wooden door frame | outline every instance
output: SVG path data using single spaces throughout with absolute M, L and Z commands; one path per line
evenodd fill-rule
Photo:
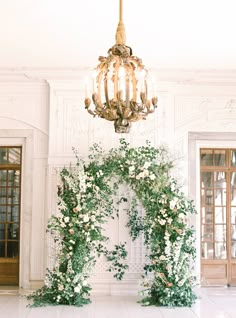
M 22 162 L 21 169 L 22 167 L 21 184 L 21 197 L 20 236 L 20 242 L 27 242 L 27 244 L 21 244 L 19 259 L 20 260 L 19 269 L 19 287 L 26 288 L 30 288 L 30 252 L 31 232 L 32 224 L 31 220 L 32 212 L 32 169 L 33 147 L 33 130 L 29 129 L 0 129 L 0 146 L 22 146 Z
M 200 158 L 199 153 L 201 148 L 236 148 L 236 133 L 232 132 L 189 132 L 188 135 L 188 194 L 191 199 L 193 199 L 198 213 L 195 215 L 191 216 L 190 223 L 195 227 L 196 233 L 196 244 L 197 254 L 195 267 L 195 271 L 197 276 L 201 277 L 201 263 L 200 246 L 201 242 L 200 235 L 200 226 L 201 224 L 200 215 Z

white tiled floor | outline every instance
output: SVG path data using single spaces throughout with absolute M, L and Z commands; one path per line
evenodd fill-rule
M 51 306 L 40 308 L 28 308 L 27 306 L 28 302 L 24 296 L 14 295 L 14 293 L 0 292 L 0 317 L 3 318 L 85 318 L 198 318 L 236 318 L 236 288 L 198 288 L 196 291 L 200 298 L 197 301 L 191 308 L 176 308 L 154 307 L 143 307 L 137 303 L 138 297 L 130 296 L 92 296 L 92 303 L 81 308 L 70 306 Z

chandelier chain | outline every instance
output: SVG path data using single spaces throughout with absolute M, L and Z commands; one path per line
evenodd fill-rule
M 126 43 L 126 38 L 125 27 L 123 21 L 123 0 L 120 0 L 119 17 L 119 21 L 116 32 L 116 44 L 119 45 L 125 45 Z

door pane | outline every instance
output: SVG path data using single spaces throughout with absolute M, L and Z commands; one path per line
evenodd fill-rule
M 212 259 L 214 258 L 214 254 L 213 243 L 211 242 L 205 242 L 203 243 L 202 244 L 202 258 L 205 259 Z
M 16 206 L 10 205 L 12 206 L 8 206 L 8 222 L 18 222 L 19 220 L 19 205 L 14 205 Z
M 8 204 L 18 204 L 19 202 L 19 188 L 8 188 Z
M 236 172 L 231 172 L 231 188 L 236 188 Z
M 205 205 L 212 205 L 213 203 L 213 190 L 212 190 L 206 189 L 208 190 L 202 190 L 202 204 Z
M 0 203 L 1 205 L 5 205 L 6 203 L 6 188 L 0 188 Z
M 213 172 L 203 172 L 201 173 L 202 181 L 202 188 L 209 188 L 213 186 Z
M 218 149 L 220 150 L 216 149 L 218 150 L 214 150 L 214 165 L 217 166 L 225 166 L 226 162 L 226 151 L 223 149 Z
M 5 238 L 5 224 L 0 224 L 0 240 L 4 240 Z
M 236 166 L 236 150 L 231 150 L 231 166 Z
M 202 225 L 202 239 L 205 240 L 213 240 L 213 225 L 209 224 L 205 224 L 207 225 Z
M 20 165 L 21 161 L 21 149 L 19 148 L 9 148 L 9 152 L 8 157 L 9 164 L 15 164 Z
M 215 188 L 226 188 L 226 173 L 222 171 L 218 171 L 220 172 L 214 172 L 214 179 L 215 185 L 214 183 Z
M 218 241 L 226 241 L 226 225 L 215 225 L 215 240 Z
M 201 166 L 212 166 L 213 164 L 213 151 L 211 150 L 205 149 L 201 149 Z
M 5 222 L 6 220 L 6 207 L 4 206 L 0 206 L 0 222 Z
M 236 207 L 232 207 L 231 210 L 231 224 L 232 224 L 236 225 Z
M 235 205 L 236 207 L 236 189 L 232 189 L 231 192 L 231 205 Z
M 13 186 L 15 187 L 19 187 L 20 185 L 20 171 L 19 170 L 15 170 L 14 175 Z
M 8 186 L 14 186 L 15 171 L 16 170 L 8 170 Z
M 226 200 L 227 198 L 226 193 L 226 189 L 215 189 L 215 202 L 214 202 L 216 206 L 226 206 Z
M 5 243 L 4 242 L 0 242 L 0 257 L 5 257 Z
M 213 223 L 213 208 L 211 207 L 202 207 L 202 223 Z
M 8 240 L 16 240 L 18 239 L 19 229 L 19 225 L 16 223 L 12 223 L 14 224 L 8 224 Z
M 7 185 L 7 170 L 0 170 L 0 186 L 2 186 L 2 187 Z
M 236 259 L 236 243 L 234 240 L 231 245 L 231 257 L 234 259 Z
M 7 162 L 7 148 L 0 148 L 0 164 L 6 164 Z
M 18 257 L 19 253 L 18 252 L 18 242 L 8 242 L 7 245 L 7 257 L 12 258 Z
M 226 207 L 215 207 L 215 223 L 226 223 Z
M 215 258 L 218 259 L 226 259 L 226 243 L 224 242 L 218 242 L 216 243 L 215 244 Z

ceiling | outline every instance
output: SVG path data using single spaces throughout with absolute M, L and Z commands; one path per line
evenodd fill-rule
M 53 68 L 92 67 L 98 65 L 98 56 L 107 54 L 107 50 L 115 43 L 115 34 L 119 16 L 119 0 L 0 0 L 0 69 L 29 67 L 36 68 Z M 236 24 L 235 12 L 236 8 L 235 0 L 145 0 L 123 0 L 127 45 L 132 47 L 134 54 L 142 58 L 145 65 L 151 68 L 206 69 L 236 69 L 236 42 L 235 38 Z

